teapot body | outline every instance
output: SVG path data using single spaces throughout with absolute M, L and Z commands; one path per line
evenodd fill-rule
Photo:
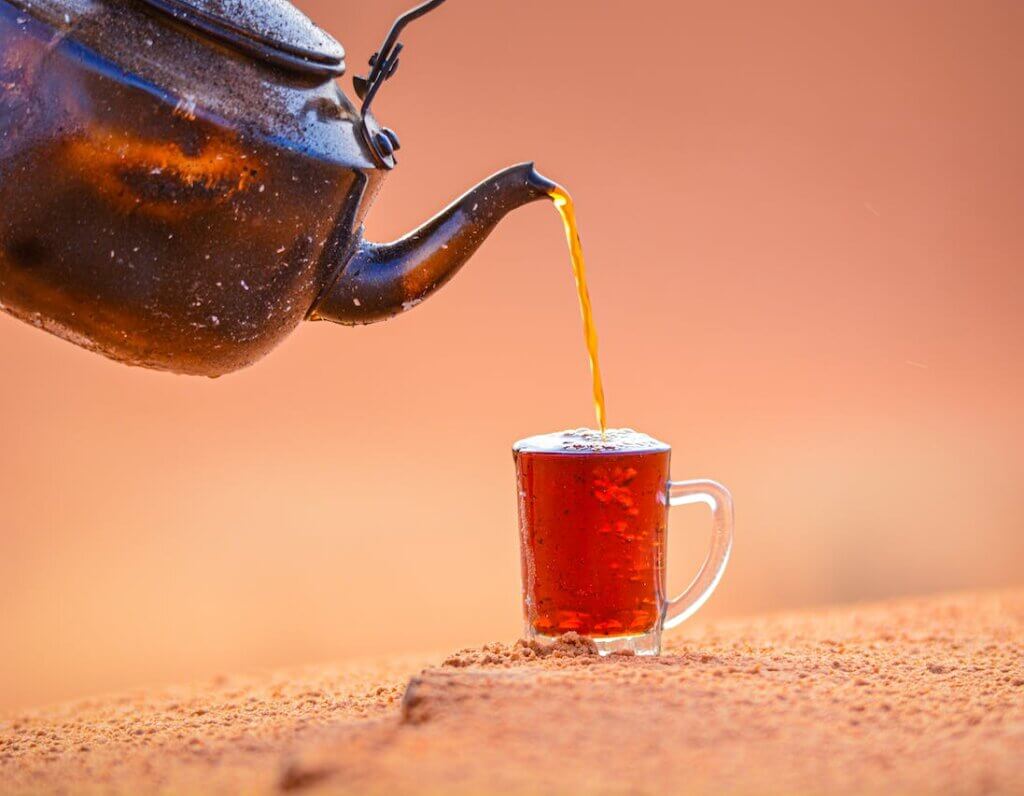
M 305 319 L 345 262 L 383 176 L 356 130 L 360 117 L 333 81 L 310 81 L 247 59 L 225 55 L 211 61 L 208 45 L 155 19 L 133 4 L 75 0 L 76 14 L 49 19 L 0 0 L 0 289 L 0 309 L 119 362 L 213 377 L 258 361 Z M 88 46 L 90 35 L 106 37 L 102 56 Z
M 0 310 L 119 362 L 193 375 L 220 376 L 258 361 L 306 319 L 356 325 L 381 321 L 416 307 L 450 280 L 509 211 L 550 196 L 555 185 L 525 162 L 490 176 L 417 229 L 388 244 L 363 241 L 362 223 L 395 159 L 398 136 L 377 124 L 369 106 L 397 67 L 402 29 L 445 1 L 428 0 L 397 19 L 372 62 L 372 73 L 354 84 L 363 104 L 358 112 L 333 80 L 344 71 L 344 48 L 284 0 L 0 0 Z

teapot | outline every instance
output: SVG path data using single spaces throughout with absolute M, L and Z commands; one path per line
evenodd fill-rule
M 445 1 L 431 0 L 398 18 L 364 76 L 353 80 L 360 107 L 348 99 L 335 81 L 346 69 L 342 46 L 286 0 L 0 0 L 0 310 L 122 363 L 214 378 L 257 362 L 304 320 L 366 325 L 409 310 L 450 280 L 509 211 L 547 196 L 555 186 L 527 163 L 509 168 L 482 182 L 418 229 L 393 243 L 377 244 L 363 239 L 364 219 L 395 161 L 400 139 L 372 114 L 374 99 L 398 68 L 403 28 Z

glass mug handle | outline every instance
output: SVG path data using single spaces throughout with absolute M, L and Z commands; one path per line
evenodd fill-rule
M 681 482 L 668 482 L 668 502 L 670 507 L 702 503 L 708 505 L 712 512 L 712 531 L 711 546 L 707 557 L 697 575 L 681 595 L 667 602 L 663 627 L 669 629 L 676 627 L 700 609 L 716 588 L 723 574 L 729 559 L 733 540 L 733 506 L 731 494 L 724 486 L 709 480 L 694 480 Z

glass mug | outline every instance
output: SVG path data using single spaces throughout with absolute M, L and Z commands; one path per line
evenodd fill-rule
M 627 650 L 639 655 L 659 655 L 663 629 L 675 627 L 694 614 L 712 594 L 728 563 L 733 537 L 733 511 L 731 495 L 725 487 L 708 480 L 673 482 L 669 477 L 671 446 L 628 429 L 608 430 L 604 436 L 596 431 L 582 429 L 523 439 L 513 446 L 518 481 L 524 617 L 527 637 L 546 641 L 572 630 L 593 639 L 602 655 Z M 669 507 L 704 502 L 712 511 L 711 549 L 700 571 L 682 595 L 670 600 L 665 593 L 666 543 Z

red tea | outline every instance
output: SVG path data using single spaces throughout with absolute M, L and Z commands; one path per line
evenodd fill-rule
M 667 515 L 666 489 L 669 478 L 670 449 L 652 438 L 627 430 L 610 430 L 603 436 L 597 431 L 582 430 L 531 438 L 515 445 L 519 494 L 524 611 L 529 634 L 551 636 L 571 631 L 594 637 L 633 636 L 660 629 L 664 601 Z

